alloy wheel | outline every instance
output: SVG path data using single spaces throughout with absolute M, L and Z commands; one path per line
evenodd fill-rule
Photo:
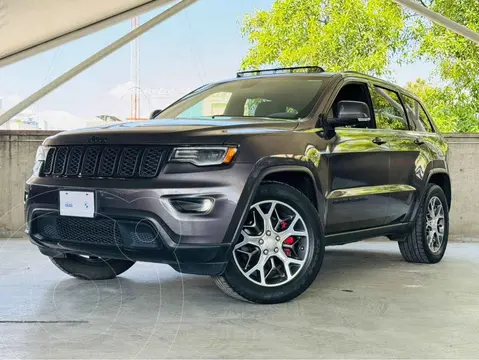
M 427 209 L 426 218 L 426 238 L 427 244 L 432 253 L 436 253 L 440 252 L 443 243 L 444 237 L 445 225 L 445 221 L 444 208 L 441 201 L 437 196 L 433 196 L 429 201 Z
M 284 285 L 296 277 L 304 266 L 309 250 L 309 235 L 304 220 L 294 208 L 287 204 L 280 201 L 261 201 L 251 206 L 246 222 L 242 229 L 239 243 L 234 248 L 233 255 L 237 266 L 243 275 L 250 281 L 261 286 L 270 287 Z

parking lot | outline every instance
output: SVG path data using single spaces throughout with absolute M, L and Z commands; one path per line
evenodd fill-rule
M 450 244 L 444 260 L 438 265 L 413 265 L 403 261 L 395 243 L 386 241 L 369 241 L 340 247 L 328 248 L 321 273 L 309 291 L 291 303 L 269 306 L 250 305 L 226 297 L 208 277 L 182 276 L 164 265 L 138 263 L 118 280 L 91 282 L 72 279 L 58 270 L 26 240 L 0 241 L 0 358 L 241 358 L 450 358 L 477 358 L 479 351 L 477 336 L 479 329 L 479 268 L 479 243 L 457 241 Z

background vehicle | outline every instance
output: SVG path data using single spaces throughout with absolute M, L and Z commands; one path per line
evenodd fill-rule
M 39 150 L 33 175 L 26 184 L 26 213 L 31 241 L 62 270 L 76 277 L 91 279 L 111 278 L 127 270 L 136 261 L 164 262 L 181 272 L 211 275 L 222 290 L 236 298 L 259 303 L 276 303 L 293 299 L 308 288 L 320 270 L 326 245 L 343 244 L 375 236 L 385 236 L 398 241 L 403 258 L 412 262 L 436 263 L 443 257 L 448 241 L 448 216 L 451 200 L 451 189 L 446 160 L 447 145 L 418 99 L 412 94 L 387 82 L 357 73 L 326 73 L 320 68 L 307 67 L 238 73 L 237 79 L 207 85 L 185 96 L 150 121 L 65 132 L 47 139 Z

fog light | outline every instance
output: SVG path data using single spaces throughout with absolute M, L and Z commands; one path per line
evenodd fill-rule
M 171 198 L 170 201 L 171 205 L 180 213 L 187 213 L 206 214 L 210 212 L 213 208 L 214 204 L 214 199 L 209 197 L 183 197 L 179 198 Z

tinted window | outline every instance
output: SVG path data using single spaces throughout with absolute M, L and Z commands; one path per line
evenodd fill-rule
M 414 130 L 421 131 L 433 132 L 433 129 L 429 120 L 423 108 L 419 103 L 419 102 L 414 99 L 404 95 L 403 97 L 404 99 L 407 113 L 410 120 L 414 129 Z
M 325 80 L 312 76 L 290 77 L 281 77 L 244 79 L 216 84 L 194 92 L 168 108 L 160 114 L 157 118 L 191 118 L 252 117 L 262 117 L 293 120 L 303 118 L 309 115 L 313 109 L 324 87 Z
M 405 116 L 404 109 L 397 93 L 380 87 L 374 86 L 371 96 L 374 109 L 376 124 L 376 128 L 381 129 L 407 130 L 409 129 L 406 117 Z
M 331 119 L 337 117 L 338 108 L 338 104 L 340 101 L 347 100 L 358 101 L 363 102 L 369 105 L 369 91 L 367 85 L 364 83 L 350 83 L 342 87 L 335 99 L 331 108 L 328 113 L 328 118 Z M 360 128 L 372 128 L 373 124 L 372 120 L 368 121 L 362 121 L 358 124 L 349 126 L 347 127 Z

